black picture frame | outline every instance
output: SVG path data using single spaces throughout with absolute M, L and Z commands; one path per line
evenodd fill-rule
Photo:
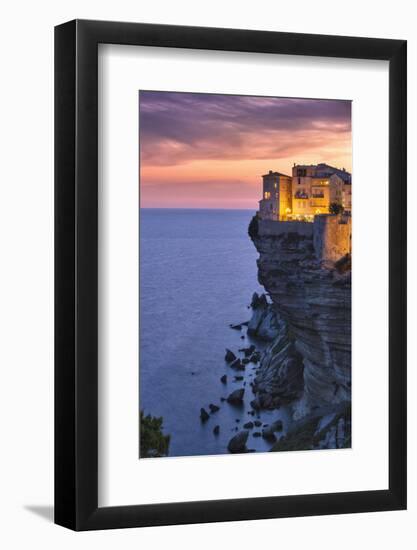
M 205 28 L 97 21 L 74 20 L 55 27 L 55 523 L 76 530 L 86 530 L 270 518 L 394 510 L 406 509 L 406 41 L 214 28 Z M 98 507 L 98 287 L 98 43 L 196 49 L 380 60 L 389 61 L 389 404 L 389 488 L 384 490 L 302 495 L 111 507 Z

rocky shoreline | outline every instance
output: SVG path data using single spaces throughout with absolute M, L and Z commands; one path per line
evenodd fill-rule
M 267 292 L 260 295 L 254 293 L 250 304 L 251 316 L 249 321 L 229 326 L 233 329 L 243 332 L 241 339 L 249 338 L 252 345 L 233 350 L 227 349 L 225 353 L 225 366 L 227 371 L 219 380 L 224 387 L 231 381 L 243 384 L 221 398 L 221 402 L 230 407 L 244 407 L 252 420 L 242 423 L 242 430 L 236 426 L 227 447 L 229 453 L 252 452 L 251 438 L 261 438 L 268 443 L 271 451 L 347 448 L 351 446 L 351 260 L 349 254 L 331 262 L 323 262 L 316 258 L 313 239 L 296 233 L 285 233 L 275 236 L 259 236 L 251 222 L 250 236 L 259 254 L 258 265 L 258 280 Z M 270 413 L 284 409 L 288 420 L 284 424 L 281 417 L 265 423 L 261 418 L 266 411 Z M 206 411 L 203 407 L 200 415 L 201 421 L 206 422 L 217 410 Z M 221 425 L 216 425 L 213 431 L 215 437 L 220 433 Z
M 279 235 L 259 235 L 256 230 L 256 223 L 252 221 L 250 236 L 259 254 L 258 265 L 258 280 L 268 293 L 268 298 L 254 295 L 252 306 L 256 319 L 263 319 L 262 334 L 268 334 L 267 318 L 271 328 L 270 344 L 263 354 L 253 388 L 256 395 L 255 404 L 260 409 L 272 409 L 287 405 L 291 408 L 291 415 L 295 429 L 290 428 L 287 436 L 282 440 L 288 443 L 275 445 L 272 450 L 350 447 L 351 436 L 351 258 L 349 254 L 331 261 L 321 261 L 316 253 L 313 238 L 295 233 L 283 233 Z
M 332 448 L 345 448 L 350 446 L 350 403 L 343 402 L 325 407 L 314 406 L 309 413 L 297 419 L 297 406 L 304 396 L 304 363 L 285 321 L 278 315 L 265 294 L 261 295 L 254 293 L 250 306 L 252 313 L 250 320 L 239 325 L 230 325 L 230 327 L 243 332 L 246 326 L 246 335 L 242 334 L 243 338 L 250 337 L 251 342 L 258 341 L 259 350 L 254 343 L 235 350 L 226 349 L 224 358 L 226 373 L 220 377 L 219 383 L 226 388 L 231 384 L 241 384 L 239 388 L 229 389 L 226 396 L 221 396 L 219 405 L 212 403 L 200 409 L 200 421 L 204 424 L 216 415 L 221 406 L 233 407 L 237 410 L 244 409 L 250 419 L 231 430 L 236 433 L 231 437 L 226 449 L 231 454 L 255 452 L 251 445 L 252 438 L 262 438 L 269 446 L 270 451 L 302 450 Z M 285 422 L 280 418 L 267 422 L 261 419 L 265 411 L 273 412 L 282 408 L 290 412 L 289 421 Z M 214 437 L 219 436 L 221 429 L 229 429 L 216 423 L 212 431 Z M 236 423 L 240 423 L 240 419 L 236 419 Z

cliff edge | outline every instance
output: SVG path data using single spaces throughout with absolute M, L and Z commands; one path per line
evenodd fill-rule
M 249 234 L 259 254 L 258 265 L 258 279 L 271 301 L 256 296 L 251 302 L 255 318 L 272 319 L 273 325 L 271 343 L 263 355 L 253 386 L 255 397 L 253 407 L 273 409 L 291 403 L 294 420 L 311 419 L 314 415 L 336 413 L 343 411 L 343 418 L 347 423 L 346 409 L 350 410 L 351 392 L 351 284 L 350 221 L 336 216 L 318 216 L 317 223 L 289 222 L 266 222 L 255 217 L 249 227 Z

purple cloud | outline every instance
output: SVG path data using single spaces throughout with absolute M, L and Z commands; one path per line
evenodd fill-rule
M 319 149 L 333 141 L 349 140 L 351 129 L 351 102 L 338 100 L 318 100 L 169 92 L 159 92 L 141 91 L 139 96 L 141 161 L 146 166 L 180 165 L 193 160 L 220 160 L 282 158 L 293 156 L 305 149 Z

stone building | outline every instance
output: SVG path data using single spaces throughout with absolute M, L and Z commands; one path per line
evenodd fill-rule
M 269 173 L 262 176 L 263 180 L 263 197 L 261 201 L 259 201 L 259 211 L 262 219 L 279 220 L 284 220 L 287 213 L 291 212 L 292 196 L 291 185 L 292 181 L 290 176 L 269 170 Z
M 315 215 L 329 213 L 329 208 L 331 203 L 336 203 L 342 205 L 346 210 L 351 211 L 351 174 L 344 169 L 339 169 L 323 163 L 315 165 L 298 165 L 294 164 L 292 171 L 292 218 L 306 218 L 311 222 Z
M 351 198 L 351 174 L 344 169 L 339 169 L 323 163 L 315 165 L 294 165 L 292 171 L 292 177 L 276 172 L 271 171 L 263 176 L 263 197 L 260 202 L 259 217 L 263 219 L 284 221 L 295 220 L 313 222 L 315 215 L 327 214 L 332 203 L 340 204 L 347 213 L 351 212 L 352 205 Z

